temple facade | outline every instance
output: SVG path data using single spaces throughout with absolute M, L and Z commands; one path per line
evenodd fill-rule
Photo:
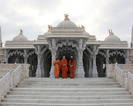
M 48 31 L 42 35 L 38 36 L 37 40 L 31 41 L 26 38 L 27 37 L 23 35 L 23 30 L 20 30 L 20 34 L 16 36 L 10 41 L 6 41 L 5 45 L 3 48 L 1 44 L 0 51 L 0 58 L 1 62 L 3 62 L 7 64 L 10 63 L 15 63 L 15 64 L 19 63 L 30 64 L 30 71 L 29 73 L 30 77 L 53 77 L 54 70 L 53 69 L 53 65 L 52 63 L 56 55 L 61 60 L 63 56 L 66 56 L 66 59 L 69 61 L 70 56 L 73 55 L 76 62 L 75 77 L 105 77 L 106 75 L 106 64 L 133 64 L 133 40 L 131 40 L 131 45 L 129 48 L 127 41 L 120 41 L 122 40 L 111 31 L 113 30 L 109 30 L 109 34 L 105 40 L 101 41 L 97 41 L 95 36 L 90 34 L 85 31 L 85 27 L 83 26 L 79 27 L 69 19 L 67 14 L 65 14 L 65 19 L 56 26 L 57 27 L 48 26 Z M 1 36 L 1 32 L 0 35 L 0 43 L 2 44 Z M 133 28 L 132 31 L 132 38 L 130 39 L 133 39 Z M 68 75 L 69 77 L 69 73 L 68 71 Z

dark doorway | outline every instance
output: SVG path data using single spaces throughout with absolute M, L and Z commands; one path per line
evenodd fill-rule
M 42 62 L 44 67 L 43 66 L 44 70 L 43 69 L 44 72 L 44 77 L 49 77 L 50 76 L 50 72 L 52 63 L 52 57 L 51 52 L 48 48 L 44 53 L 43 56 L 44 54 Z
M 67 61 L 67 63 L 69 63 L 70 57 L 70 56 L 74 56 L 73 57 L 76 63 L 77 49 L 75 47 L 69 46 L 62 46 L 64 47 L 59 47 L 57 53 L 57 57 L 58 55 L 59 60 L 62 60 L 62 57 L 65 56 Z M 70 72 L 68 68 L 67 77 L 70 77 Z M 60 73 L 59 76 L 62 77 L 62 73 L 60 69 Z
M 23 50 L 12 50 L 7 54 L 11 54 L 10 55 L 8 59 L 8 63 L 24 63 L 24 59 L 23 54 L 24 54 Z
M 29 71 L 30 69 L 29 73 L 30 78 L 31 77 L 35 77 L 36 76 L 35 72 L 36 74 L 37 66 L 37 55 L 34 53 L 30 55 L 29 56 L 27 60 L 27 63 L 30 64 Z M 29 53 L 30 53 L 30 52 L 29 51 Z

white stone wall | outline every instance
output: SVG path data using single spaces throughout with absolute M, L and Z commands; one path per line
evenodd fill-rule
M 16 64 L 18 65 L 14 64 L 0 64 L 0 74 L 2 70 L 2 73 L 5 73 L 3 74 L 1 74 L 0 83 L 0 101 L 6 96 L 9 91 L 9 90 L 13 89 L 13 87 L 17 86 L 19 84 L 20 80 L 25 79 L 23 78 L 28 78 L 29 76 L 29 65 L 27 64 Z
M 125 88 L 125 90 L 129 90 L 132 95 L 133 95 L 133 68 L 132 64 L 125 64 L 121 65 L 117 64 L 119 65 L 115 64 L 108 64 L 107 67 L 107 76 L 108 78 L 112 78 L 116 80 L 120 85 L 121 86 Z M 129 69 L 131 70 L 128 70 Z

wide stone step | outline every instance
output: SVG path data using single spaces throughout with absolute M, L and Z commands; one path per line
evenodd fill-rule
M 0 106 L 133 106 L 133 103 L 97 103 L 83 104 L 59 104 L 61 103 L 57 104 L 52 104 L 48 103 L 50 104 L 38 103 L 13 103 L 7 102 L 9 103 L 4 102 L 0 104 L 2 105 Z
M 133 103 L 133 99 L 99 99 L 101 100 L 97 99 L 85 100 L 79 100 L 81 99 L 77 100 L 79 99 L 75 100 L 67 99 L 68 100 L 60 99 L 61 100 L 53 99 L 5 99 L 4 102 L 8 102 L 12 103 L 10 102 L 15 103 L 43 103 L 47 104 L 45 103 L 49 104 L 47 103 L 54 104 L 60 104 L 58 103 L 65 104 L 82 104 L 97 103 Z
M 81 95 L 75 96 L 73 95 L 69 96 L 59 95 L 61 96 L 57 95 L 49 95 L 51 96 L 45 95 L 7 95 L 7 97 L 5 98 L 19 99 L 17 98 L 22 99 L 57 99 L 58 100 L 63 99 L 67 100 L 65 99 L 80 99 L 78 100 L 83 99 L 87 100 L 92 99 L 119 99 L 117 98 L 122 99 L 133 99 L 133 96 L 131 95 L 92 95 L 84 96 L 86 95 L 82 96 Z
M 10 92 L 9 94 L 20 95 L 48 95 L 46 96 L 50 95 L 48 96 L 53 95 L 60 95 L 69 96 L 73 95 L 75 96 L 82 95 L 80 96 L 94 95 L 130 95 L 130 93 L 124 92 L 76 92 L 78 93 L 70 92 L 62 92 L 64 93 L 60 92 L 24 92 L 12 91 L 14 92 Z
M 119 84 L 116 82 L 85 82 L 81 83 L 77 82 L 69 82 L 71 83 L 65 82 L 56 82 L 52 81 L 54 82 L 45 82 L 47 83 L 43 82 L 35 82 L 37 83 L 29 82 L 22 82 L 19 84 L 24 85 L 106 85 L 115 84 Z
M 123 88 L 55 88 L 57 89 L 53 88 L 14 88 L 14 91 L 19 91 L 20 92 L 24 91 L 29 92 L 34 92 L 38 91 L 43 92 L 77 92 L 81 91 L 84 92 L 116 92 L 118 91 L 121 92 L 119 91 L 123 92 L 124 91 L 125 93 L 125 89 Z
M 76 78 L 72 79 L 68 78 L 66 79 L 58 78 L 60 79 L 50 78 L 30 78 L 32 77 L 25 79 L 21 80 L 24 81 L 29 81 L 42 82 L 46 82 L 53 81 L 58 82 L 56 81 L 65 82 L 71 82 L 71 81 L 75 82 L 79 81 L 80 82 L 85 82 L 83 81 L 87 82 L 90 81 L 88 82 L 95 81 L 100 81 L 101 83 L 101 81 L 105 82 L 110 81 L 116 81 L 113 79 L 103 77 L 99 78 Z
M 25 88 L 25 87 L 34 88 L 45 88 L 43 87 L 48 88 L 62 88 L 60 87 L 65 88 L 76 88 L 74 87 L 81 88 L 110 88 L 119 87 L 121 86 L 117 84 L 103 85 L 68 85 L 70 84 L 64 85 L 66 84 L 62 85 L 20 85 L 22 84 L 18 85 L 18 87 Z
M 50 78 L 37 78 L 33 77 L 35 78 L 29 77 L 31 78 L 24 79 L 21 81 L 32 81 L 39 82 L 37 81 L 41 82 L 44 81 L 42 82 L 46 81 L 44 82 L 53 81 L 62 81 L 60 82 L 67 81 L 65 82 L 74 81 L 82 81 L 80 82 L 86 81 L 84 82 L 91 81 L 106 81 L 104 82 L 111 81 L 116 81 L 113 79 L 103 77 L 99 78 L 76 78 L 72 79 L 68 78 L 66 79 L 58 78 L 60 79 Z

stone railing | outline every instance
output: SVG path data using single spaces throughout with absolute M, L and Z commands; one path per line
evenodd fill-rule
M 20 80 L 25 79 L 23 78 L 28 78 L 29 76 L 29 65 L 27 64 L 22 64 L 24 65 L 20 64 L 19 65 L 17 64 L 18 65 L 10 64 L 3 64 L 2 67 L 3 65 L 2 69 L 2 73 L 5 68 L 7 73 L 4 73 L 4 77 L 3 75 L 2 78 L 0 80 L 0 101 L 6 96 L 9 91 L 10 90 L 11 90 L 19 84 Z M 16 69 L 12 69 L 15 68 L 16 65 L 17 67 Z M 1 70 L 0 72 L 1 74 Z
M 124 69 L 122 69 L 119 67 L 120 65 L 114 64 L 114 65 L 113 64 L 109 64 L 107 65 L 107 76 L 108 78 L 112 78 L 115 79 L 120 84 L 120 86 L 124 87 L 126 90 L 129 90 L 131 92 L 131 94 L 133 94 L 133 69 L 132 69 L 132 65 L 130 65 L 131 66 L 130 68 L 128 66 L 130 66 L 128 65 L 126 66 L 126 64 L 123 64 L 123 66 L 121 65 L 122 67 L 124 67 Z M 127 69 L 130 69 L 130 71 L 127 71 Z M 127 69 L 125 67 L 128 67 Z
M 20 64 L 0 64 L 0 78 L 1 78 L 11 70 L 15 70 L 19 65 Z

